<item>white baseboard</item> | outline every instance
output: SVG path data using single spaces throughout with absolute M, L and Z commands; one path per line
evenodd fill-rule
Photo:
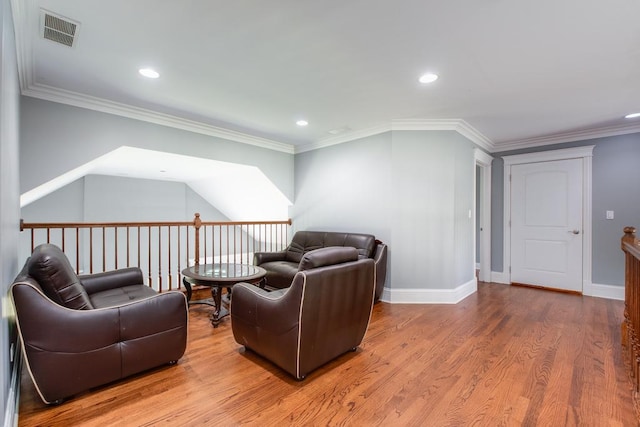
M 591 289 L 590 296 L 608 299 L 619 300 L 625 300 L 625 289 L 624 285 L 619 286 L 613 285 L 599 284 L 591 283 Z
M 456 304 L 477 291 L 477 283 L 476 278 L 454 289 L 409 289 L 405 288 L 399 289 L 384 287 L 380 300 L 384 302 L 393 303 L 426 304 Z M 601 284 L 591 284 L 589 288 L 585 286 L 583 295 L 616 300 L 624 300 L 625 294 L 625 290 L 624 286 L 609 285 Z M 492 272 L 491 274 L 493 283 L 504 284 L 509 284 L 502 272 Z
M 381 297 L 381 301 L 392 303 L 425 304 L 456 304 L 477 291 L 477 280 L 474 278 L 466 283 L 461 285 L 454 289 L 408 289 L 384 288 L 383 293 Z
M 616 285 L 596 284 L 585 281 L 583 284 L 583 295 L 616 300 L 624 300 L 625 294 L 624 285 Z M 508 275 L 503 272 L 497 272 L 491 271 L 491 282 L 505 284 L 511 284 Z

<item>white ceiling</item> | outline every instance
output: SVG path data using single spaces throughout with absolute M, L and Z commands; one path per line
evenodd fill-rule
M 295 152 L 409 123 L 419 126 L 453 126 L 468 133 L 491 151 L 606 135 L 640 131 L 640 122 L 622 118 L 640 109 L 640 0 L 540 0 L 534 1 L 492 0 L 320 0 L 231 1 L 211 0 L 121 0 L 99 1 L 73 0 L 13 0 L 23 94 L 168 124 L 212 134 L 226 133 L 230 138 Z M 70 48 L 41 38 L 39 31 L 41 8 L 80 23 L 75 46 Z M 153 66 L 162 77 L 149 81 L 136 73 L 142 66 Z M 416 79 L 428 70 L 441 76 L 432 85 L 422 86 Z M 300 117 L 310 121 L 305 129 L 294 124 Z M 342 128 L 340 135 L 329 133 Z

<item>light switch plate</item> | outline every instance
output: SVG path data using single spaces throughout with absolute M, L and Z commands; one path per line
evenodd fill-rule
M 611 220 L 614 219 L 614 211 L 609 210 L 607 211 L 606 212 L 606 218 L 607 220 Z

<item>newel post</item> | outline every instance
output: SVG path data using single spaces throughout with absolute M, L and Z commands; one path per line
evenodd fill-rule
M 633 257 L 629 252 L 626 245 L 635 245 L 637 241 L 636 236 L 636 228 L 629 226 L 624 228 L 624 234 L 621 239 L 621 248 L 625 255 L 625 290 L 624 313 L 624 319 L 621 326 L 621 344 L 628 349 L 631 361 L 635 359 L 636 355 L 634 349 L 637 332 L 633 323 L 634 313 L 637 309 L 636 304 L 638 283 L 634 283 L 632 271 Z M 635 372 L 634 368 L 631 372 Z
M 627 243 L 632 245 L 635 243 L 636 239 L 636 228 L 634 227 L 628 226 L 624 228 L 624 233 L 625 233 L 621 240 L 622 246 L 622 250 L 625 251 L 624 244 Z
M 193 223 L 195 231 L 195 265 L 199 265 L 200 255 L 200 229 L 202 221 L 201 221 L 199 213 L 195 213 L 194 219 Z

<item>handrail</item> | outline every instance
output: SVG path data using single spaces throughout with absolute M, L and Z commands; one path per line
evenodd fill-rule
M 621 337 L 622 345 L 626 347 L 628 359 L 629 373 L 633 383 L 633 395 L 636 411 L 636 416 L 640 421 L 640 412 L 637 411 L 640 406 L 640 343 L 639 339 L 640 327 L 640 241 L 636 236 L 636 227 L 624 227 L 624 235 L 621 240 L 621 248 L 625 255 L 625 294 L 624 317 L 621 327 Z
M 202 221 L 199 213 L 195 213 L 193 221 L 98 222 L 76 223 L 30 223 L 20 222 L 20 231 L 30 231 L 20 242 L 26 258 L 40 242 L 58 244 L 69 258 L 78 274 L 90 274 L 125 267 L 137 266 L 141 268 L 146 277 L 148 285 L 159 291 L 178 289 L 182 281 L 182 269 L 195 264 L 219 262 L 249 264 L 253 262 L 253 253 L 257 251 L 275 251 L 284 249 L 288 243 L 290 220 L 282 221 Z

